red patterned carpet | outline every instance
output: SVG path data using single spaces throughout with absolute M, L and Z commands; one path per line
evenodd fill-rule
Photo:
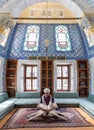
M 79 114 L 81 113 L 79 113 L 73 108 L 60 108 L 59 111 L 63 113 L 67 119 L 67 121 L 64 121 L 53 116 L 47 117 L 43 117 L 45 116 L 39 117 L 37 118 L 32 121 L 27 121 L 28 117 L 27 119 L 27 115 L 37 110 L 36 108 L 20 108 L 8 121 L 4 126 L 3 128 L 5 129 L 20 128 L 44 128 L 59 127 L 86 127 L 93 126 L 90 123 L 85 120 L 86 119 Z

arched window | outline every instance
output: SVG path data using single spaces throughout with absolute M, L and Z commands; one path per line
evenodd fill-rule
M 26 35 L 25 38 L 24 46 L 24 50 L 31 51 L 37 51 L 38 50 L 39 36 L 39 27 L 35 25 L 31 25 L 33 26 L 29 26 L 27 29 Z
M 4 47 L 5 47 L 7 40 L 10 30 L 9 28 L 5 30 L 4 31 L 2 35 L 1 33 L 2 37 L 1 35 L 0 39 L 1 37 L 0 41 L 0 45 Z M 2 31 L 1 29 L 0 31 Z M 3 38 L 4 36 L 4 40 Z
M 69 36 L 67 27 L 63 25 L 60 25 L 55 28 L 56 44 L 56 47 L 57 51 L 70 51 L 71 50 L 71 46 Z
M 84 29 L 84 31 L 86 35 L 89 46 L 89 47 L 94 46 L 94 31 L 89 31 L 88 29 Z

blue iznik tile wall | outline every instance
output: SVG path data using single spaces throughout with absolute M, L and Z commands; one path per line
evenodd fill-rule
M 6 58 L 15 59 L 28 59 L 29 56 L 66 56 L 66 58 L 70 60 L 81 59 L 86 59 L 90 56 L 87 55 L 88 45 L 87 41 L 85 36 L 81 30 L 78 24 L 61 24 L 67 26 L 69 33 L 70 40 L 72 48 L 71 51 L 57 51 L 56 49 L 55 40 L 55 27 L 59 25 L 60 24 L 36 24 L 40 29 L 39 44 L 38 51 L 25 51 L 23 47 L 24 47 L 24 42 L 26 31 L 28 26 L 33 25 L 31 24 L 21 24 L 17 23 L 14 28 L 11 32 L 8 38 L 6 45 L 6 47 L 0 47 L 0 55 L 1 55 Z M 45 49 L 44 41 L 46 38 L 48 39 L 50 43 L 48 47 L 48 51 L 46 53 L 46 47 Z

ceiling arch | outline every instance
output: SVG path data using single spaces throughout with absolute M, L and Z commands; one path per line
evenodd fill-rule
M 45 0 L 20 0 L 20 3 L 19 0 L 0 0 L 0 5 L 1 9 L 0 7 L 0 12 L 9 12 L 14 16 L 18 17 L 21 12 L 26 8 L 31 5 L 42 2 L 46 2 L 47 0 L 43 1 Z M 75 13 L 78 18 L 79 14 L 81 16 L 84 12 L 84 14 L 93 13 L 94 15 L 94 7 L 93 9 L 94 5 L 94 0 L 65 0 L 67 1 L 63 0 L 48 0 L 50 2 L 55 2 L 61 4 L 62 4 L 68 8 L 74 12 L 72 13 Z
M 29 6 L 25 9 L 22 12 L 19 17 L 17 22 L 26 23 L 32 23 L 30 22 L 35 23 L 77 23 L 78 19 L 79 19 L 81 18 L 76 18 L 76 16 L 72 13 L 70 9 L 65 7 L 63 4 L 58 4 L 54 2 L 40 2 L 40 3 Z
M 23 10 L 32 5 L 39 3 L 49 1 L 47 2 L 52 2 L 64 5 L 66 7 L 74 13 L 77 18 L 80 17 L 86 16 L 88 17 L 89 15 L 89 19 L 91 23 L 94 23 L 94 0 L 65 0 L 67 1 L 63 0 L 19 0 L 21 1 L 17 0 L 0 0 L 0 5 L 2 2 L 2 5 L 0 9 L 0 13 L 9 13 L 13 16 L 11 17 L 19 17 Z
M 12 16 L 16 17 L 20 17 L 19 16 L 24 9 L 31 5 L 42 2 L 46 2 L 47 0 L 43 1 L 45 0 L 20 0 L 20 2 L 19 4 L 19 0 L 6 0 L 9 2 L 5 2 L 7 3 L 0 9 L 0 12 L 8 12 L 12 14 Z M 77 3 L 77 1 L 79 1 L 79 0 L 76 1 L 77 0 L 65 0 L 67 1 L 63 0 L 49 0 L 47 1 L 49 2 L 53 2 L 57 3 L 62 4 L 71 10 L 76 16 L 76 17 L 80 17 L 83 16 L 84 12 L 80 6 L 81 5 L 85 3 L 83 3 L 81 1 L 81 0 L 80 1 L 82 3 L 80 5 Z

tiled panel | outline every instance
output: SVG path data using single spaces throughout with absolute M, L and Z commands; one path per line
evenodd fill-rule
M 70 40 L 71 42 L 72 50 L 67 52 L 68 51 L 64 52 L 58 51 L 56 50 L 55 39 L 55 27 L 59 25 L 57 24 L 47 24 L 49 25 L 41 24 L 37 24 L 40 28 L 40 33 L 39 46 L 38 51 L 24 51 L 23 46 L 24 48 L 24 40 L 27 27 L 31 24 L 18 24 L 14 27 L 16 28 L 11 32 L 6 45 L 8 45 L 4 48 L 0 48 L 2 53 L 5 56 L 3 57 L 14 59 L 27 59 L 29 55 L 30 56 L 66 56 L 68 60 L 69 59 L 83 59 L 87 58 L 86 48 L 85 43 L 87 42 L 85 38 L 84 38 L 78 25 L 79 24 L 74 24 L 68 25 L 70 24 L 65 24 L 66 27 L 67 25 L 69 32 Z M 46 53 L 46 47 L 45 49 L 44 41 L 46 38 L 48 39 L 50 43 L 48 47 L 48 51 Z

